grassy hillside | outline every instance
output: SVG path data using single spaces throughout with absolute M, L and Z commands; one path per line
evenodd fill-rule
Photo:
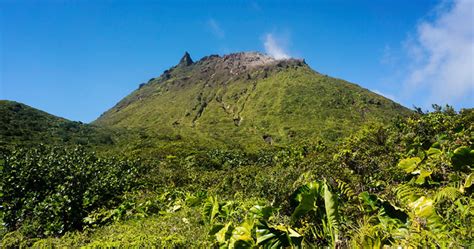
M 221 146 L 252 149 L 265 147 L 269 144 L 278 145 L 285 145 L 317 140 L 334 141 L 347 135 L 365 123 L 373 121 L 387 121 L 397 116 L 410 114 L 409 110 L 394 102 L 351 83 L 319 74 L 311 69 L 302 60 L 275 60 L 257 53 L 238 53 L 221 57 L 215 56 L 206 57 L 195 63 L 181 63 L 167 71 L 157 79 L 153 79 L 143 85 L 97 119 L 94 124 L 106 127 L 136 128 L 148 134 L 162 134 L 187 143 L 210 144 Z
M 47 144 L 70 144 L 93 145 L 109 145 L 113 144 L 112 133 L 106 129 L 78 122 L 70 121 L 66 119 L 54 116 L 45 112 L 17 102 L 5 100 L 0 100 L 0 146 L 16 144 L 26 145 L 30 146 L 34 144 L 44 143 Z

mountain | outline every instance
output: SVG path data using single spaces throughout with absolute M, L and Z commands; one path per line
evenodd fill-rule
M 278 60 L 258 52 L 242 52 L 222 56 L 211 55 L 194 62 L 186 51 L 179 64 L 163 72 L 161 76 L 140 85 L 138 89 L 127 96 L 93 122 L 97 126 L 136 129 L 147 134 L 157 134 L 187 144 L 204 144 L 215 146 L 226 146 L 244 148 L 260 148 L 270 145 L 284 145 L 317 140 L 334 141 L 345 136 L 365 123 L 376 120 L 386 121 L 396 116 L 410 114 L 408 109 L 382 96 L 376 94 L 355 84 L 321 74 L 311 69 L 302 59 L 288 59 Z
M 72 121 L 52 115 L 24 104 L 12 101 L 4 100 L 0 100 L 0 146 L 16 144 L 25 145 L 29 145 L 42 143 L 47 144 L 61 144 L 104 145 L 112 145 L 113 141 L 111 132 L 104 128 Z
M 465 108 L 458 113 L 451 107 L 433 106 L 436 111 L 429 113 L 414 113 L 394 102 L 351 83 L 316 73 L 301 59 L 276 60 L 260 53 L 240 53 L 223 56 L 209 56 L 195 62 L 187 52 L 176 66 L 144 84 L 91 124 L 70 121 L 13 101 L 0 101 L 0 200 L 2 207 L 0 214 L 0 248 L 148 247 L 169 248 L 290 248 L 432 247 L 467 248 L 473 244 L 471 216 L 465 210 L 473 210 L 474 110 Z M 406 115 L 410 117 L 391 120 Z

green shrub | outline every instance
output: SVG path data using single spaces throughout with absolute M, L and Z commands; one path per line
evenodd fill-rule
M 90 212 L 98 208 L 114 205 L 123 193 L 131 189 L 139 184 L 138 177 L 142 168 L 137 161 L 123 160 L 111 158 L 100 158 L 80 147 L 66 148 L 40 146 L 36 148 L 20 148 L 2 152 L 0 161 L 1 165 L 1 179 L 0 186 L 3 193 L 0 197 L 4 214 L 2 220 L 9 231 L 19 229 L 27 236 L 38 236 L 62 234 L 67 231 L 81 228 L 83 224 L 83 219 Z

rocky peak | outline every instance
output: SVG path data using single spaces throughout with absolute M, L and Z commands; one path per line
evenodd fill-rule
M 178 65 L 179 66 L 188 66 L 194 63 L 189 53 L 187 52 L 186 51 L 184 55 L 181 59 Z
M 235 53 L 223 56 L 223 61 L 230 64 L 237 64 L 245 66 L 248 68 L 251 68 L 264 65 L 270 64 L 276 62 L 277 60 L 272 57 L 269 56 L 258 52 L 242 52 L 238 53 Z
M 304 60 L 289 58 L 291 59 L 276 59 L 268 55 L 258 52 L 239 52 L 221 56 L 215 55 L 207 56 L 202 58 L 198 63 L 201 64 L 215 64 L 222 67 L 231 69 L 234 68 L 244 68 L 249 69 L 258 67 L 275 65 L 288 63 L 292 63 L 305 64 Z
M 263 53 L 257 52 L 239 52 L 220 56 L 215 54 L 203 57 L 199 61 L 194 62 L 188 52 L 185 52 L 178 65 L 174 66 L 167 70 L 166 69 L 157 81 L 165 81 L 176 76 L 182 79 L 187 77 L 182 76 L 182 68 L 189 74 L 197 73 L 192 77 L 199 77 L 204 80 L 213 80 L 217 78 L 222 78 L 239 76 L 250 78 L 250 72 L 257 69 L 263 69 L 266 76 L 269 70 L 281 70 L 287 68 L 291 68 L 303 66 L 307 66 L 304 60 L 291 58 L 287 59 L 276 59 Z M 181 70 L 174 71 L 179 68 Z

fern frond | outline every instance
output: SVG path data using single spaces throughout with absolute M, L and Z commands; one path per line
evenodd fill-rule
M 351 200 L 352 199 L 356 199 L 357 197 L 357 196 L 353 190 L 354 189 L 345 182 L 337 179 L 336 181 L 337 183 L 337 189 L 339 193 Z
M 419 189 L 415 187 L 408 185 L 404 184 L 399 186 L 395 189 L 395 192 L 397 197 L 402 203 L 407 204 L 412 202 L 416 200 L 423 195 L 422 191 Z
M 435 202 L 443 201 L 448 200 L 454 201 L 455 200 L 462 195 L 462 194 L 459 189 L 451 186 L 446 186 L 438 191 L 435 195 L 434 198 Z

